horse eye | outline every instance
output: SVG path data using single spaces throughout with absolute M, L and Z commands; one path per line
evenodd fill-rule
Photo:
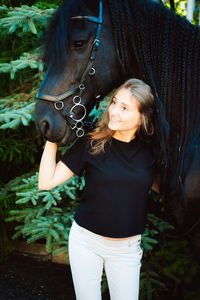
M 82 47 L 85 43 L 85 41 L 81 40 L 77 41 L 74 41 L 74 45 L 77 49 L 78 48 Z

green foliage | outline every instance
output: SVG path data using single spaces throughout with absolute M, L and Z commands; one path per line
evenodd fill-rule
M 186 16 L 187 12 L 186 10 L 187 6 L 187 0 L 183 0 L 179 1 L 180 0 L 175 0 L 174 3 L 175 3 L 175 7 L 176 13 L 184 17 Z M 169 7 L 170 7 L 169 0 L 166 5 Z
M 63 252 L 67 254 L 67 243 L 69 230 L 73 220 L 73 215 L 78 203 L 78 191 L 82 190 L 84 186 L 84 178 L 80 178 L 76 176 L 73 177 L 65 183 L 49 191 L 38 190 L 37 184 L 38 180 L 38 172 L 31 177 L 25 178 L 16 186 L 11 189 L 16 192 L 17 199 L 16 203 L 21 205 L 25 204 L 28 208 L 10 211 L 10 217 L 6 218 L 7 222 L 14 221 L 24 223 L 15 227 L 16 232 L 12 238 L 15 239 L 22 235 L 25 238 L 29 237 L 27 240 L 28 244 L 44 238 L 46 239 L 46 247 L 47 251 L 56 255 Z M 60 202 L 64 198 L 66 203 L 64 207 L 54 207 L 64 205 Z
M 176 13 L 182 16 L 182 17 L 186 17 L 187 13 L 187 4 L 188 0 L 174 0 L 175 5 L 175 9 Z M 195 2 L 195 9 L 192 24 L 197 25 L 199 25 L 200 23 L 199 16 L 200 2 L 197 0 Z M 170 3 L 168 0 L 166 3 L 166 6 L 170 8 Z
M 178 244 L 177 241 L 172 240 L 170 241 L 166 241 L 162 246 L 162 248 L 155 252 L 155 259 L 158 265 L 165 258 L 166 266 L 162 269 L 163 273 L 169 280 L 171 279 L 177 286 L 181 283 L 187 284 L 191 284 L 193 280 L 199 269 L 199 267 L 195 259 L 191 255 L 191 250 L 186 240 L 180 240 Z M 177 257 L 177 253 L 180 255 Z
M 35 3 L 35 0 L 1 0 L 1 4 L 4 6 L 10 7 L 11 6 L 18 6 L 26 3 L 27 5 L 31 5 Z
M 21 175 L 20 179 L 22 182 L 23 174 L 28 169 L 33 168 L 37 159 L 38 153 L 41 153 L 41 139 L 35 132 L 33 122 L 34 118 L 35 94 L 43 76 L 43 66 L 40 60 L 40 50 L 37 46 L 40 37 L 41 31 L 47 23 L 48 19 L 55 10 L 55 1 L 50 1 L 42 8 L 42 0 L 38 6 L 27 6 L 27 4 L 32 4 L 36 1 L 19 1 L 2 1 L 0 9 L 1 51 L 0 65 L 1 95 L 3 95 L 0 100 L 0 120 L 1 138 L 0 146 L 1 162 L 1 184 L 8 181 L 8 184 L 1 189 L 0 200 L 1 242 L 0 250 L 5 258 L 5 252 L 12 248 L 10 245 L 14 243 L 9 237 L 12 233 L 12 225 L 6 226 L 3 220 L 7 217 L 9 211 L 16 208 L 16 192 L 12 190 L 14 185 L 19 186 L 19 177 L 15 178 L 17 175 Z M 28 203 L 18 205 L 18 209 L 28 205 Z M 23 125 L 29 130 L 22 130 Z M 12 7 L 17 4 L 20 7 Z M 6 229 L 11 227 L 11 231 Z
M 33 124 L 34 116 L 35 96 L 43 75 L 43 66 L 40 58 L 42 54 L 39 44 L 42 30 L 47 24 L 50 17 L 61 0 L 36 1 L 10 0 L 2 0 L 0 10 L 1 49 L 0 68 L 1 93 L 0 106 L 0 121 L 1 137 L 0 146 L 2 179 L 0 183 L 2 187 L 0 191 L 0 248 L 1 254 L 0 259 L 14 249 L 16 241 L 20 238 L 25 238 L 29 244 L 40 240 L 45 241 L 47 251 L 52 254 L 67 253 L 68 236 L 70 227 L 73 220 L 74 212 L 79 204 L 79 195 L 84 186 L 84 178 L 75 177 L 51 191 L 44 191 L 38 190 L 37 183 L 38 173 L 37 175 L 38 165 L 42 150 L 42 140 L 36 132 Z M 141 299 L 161 299 L 165 292 L 173 294 L 180 292 L 179 286 L 182 281 L 186 287 L 182 299 L 190 299 L 197 300 L 197 294 L 188 287 L 199 271 L 199 267 L 191 253 L 188 243 L 184 240 L 174 240 L 170 241 L 166 239 L 165 232 L 174 228 L 166 221 L 161 199 L 152 193 L 151 199 L 160 209 L 159 213 L 153 209 L 148 215 L 146 228 L 142 238 L 142 247 L 144 251 L 141 272 Z M 96 120 L 107 107 L 109 96 L 101 104 L 100 109 L 93 109 L 91 115 Z M 185 12 L 180 6 L 187 1 L 176 1 L 177 7 L 177 12 L 184 16 Z M 105 273 L 102 290 L 106 288 Z M 12 234 L 13 240 L 9 239 Z M 60 149 L 61 153 L 65 149 Z
M 9 72 L 10 74 L 11 79 L 14 79 L 15 75 L 15 73 L 22 69 L 24 69 L 28 67 L 32 69 L 36 69 L 40 72 L 44 71 L 43 70 L 43 65 L 39 60 L 37 52 L 39 52 L 39 49 L 37 49 L 33 52 L 35 53 L 23 53 L 23 54 L 19 59 L 11 61 L 10 63 L 1 63 L 0 66 L 0 72 L 3 73 Z
M 38 152 L 39 148 L 43 142 L 41 138 L 37 133 L 34 127 L 32 125 L 31 129 L 27 127 L 24 128 L 20 127 L 16 130 L 6 130 L 2 131 L 0 143 L 0 159 L 1 163 L 7 163 L 7 171 L 12 171 L 12 164 L 15 164 L 16 168 L 20 168 L 23 164 L 27 164 L 31 167 L 37 160 Z M 26 149 L 26 151 L 23 150 Z
M 177 240 L 167 240 L 161 236 L 159 236 L 159 245 L 156 246 L 151 254 L 147 253 L 143 260 L 141 276 L 141 299 L 161 299 L 163 294 L 170 294 L 174 297 L 178 297 L 182 299 L 192 299 L 186 295 L 190 295 L 191 291 L 191 286 L 193 282 L 200 270 L 200 266 L 192 254 L 192 250 L 189 246 L 188 241 L 183 239 Z M 186 291 L 190 291 L 190 293 L 185 293 Z M 197 292 L 193 293 L 198 297 L 197 296 Z
M 52 8 L 56 9 L 58 5 L 59 5 L 64 1 L 60 0 L 51 0 L 46 2 L 44 1 L 38 1 L 35 3 L 33 4 L 40 9 L 43 9 L 41 10 L 45 9 Z
M 1 238 L 0 239 L 0 262 L 4 260 L 8 257 L 8 254 L 16 249 L 16 241 L 12 241 L 9 237 L 9 234 L 7 226 L 5 226 L 5 222 L 2 222 L 4 221 L 0 219 L 0 234 Z
M 9 253 L 15 250 L 17 242 L 13 240 L 9 237 L 14 233 L 14 228 L 13 224 L 9 224 L 10 226 L 7 225 L 4 220 L 9 216 L 9 212 L 13 209 L 19 209 L 24 207 L 16 204 L 16 193 L 12 189 L 18 185 L 22 181 L 21 177 L 17 177 L 13 179 L 9 182 L 10 183 L 4 185 L 0 190 L 0 237 L 1 235 L 0 242 L 0 262 L 6 259 Z
M 0 115 L 0 123 L 4 123 L 0 126 L 1 129 L 13 128 L 17 128 L 21 123 L 25 126 L 28 126 L 31 120 L 32 122 L 33 118 L 33 113 L 35 105 L 34 103 L 27 104 L 26 106 L 22 107 L 23 106 L 19 104 L 21 103 L 15 103 L 17 107 L 16 106 L 16 110 L 10 109 L 2 109 Z M 2 104 L 2 107 L 6 102 L 6 100 L 9 102 L 14 102 L 14 99 L 11 98 L 11 99 L 0 99 L 0 104 Z
M 25 33 L 30 32 L 37 35 L 38 34 L 38 30 L 40 30 L 46 25 L 48 20 L 51 16 L 52 14 L 55 10 L 52 8 L 42 10 L 35 6 L 31 6 L 23 5 L 21 7 L 17 7 L 13 8 L 12 7 L 8 8 L 6 6 L 0 7 L 0 10 L 2 10 L 7 13 L 7 17 L 2 18 L 0 22 L 0 28 L 4 29 L 3 30 L 3 33 L 11 34 L 15 32 L 17 30 L 21 30 L 17 32 L 19 36 L 23 36 Z
M 148 213 L 147 218 L 147 223 L 144 234 L 142 235 L 142 239 L 141 246 L 143 249 L 143 254 L 141 274 L 140 281 L 140 299 L 145 299 L 150 300 L 154 297 L 158 297 L 159 300 L 160 291 L 167 290 L 167 286 L 164 281 L 160 277 L 160 275 L 155 268 L 155 266 L 151 264 L 151 253 L 155 251 L 159 244 L 161 234 L 166 231 L 173 228 L 173 226 L 163 219 L 158 217 L 153 213 Z M 154 200 L 158 201 L 159 196 L 155 196 Z M 152 199 L 153 201 L 153 196 Z
M 8 98 L 0 99 L 0 107 L 1 111 L 0 116 L 0 129 L 17 128 L 18 128 L 19 125 L 23 124 L 24 126 L 28 126 L 33 119 L 33 118 L 35 103 L 33 102 L 35 94 L 35 91 L 29 95 L 19 94 L 16 95 L 11 98 Z M 25 103 L 24 101 L 26 97 L 27 101 Z

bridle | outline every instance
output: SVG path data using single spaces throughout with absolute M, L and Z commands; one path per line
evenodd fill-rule
M 84 120 L 86 116 L 87 112 L 86 108 L 82 102 L 81 95 L 85 89 L 85 85 L 86 75 L 94 76 L 96 72 L 95 67 L 94 69 L 93 63 L 96 57 L 97 51 L 100 44 L 100 35 L 103 21 L 102 16 L 103 12 L 102 1 L 99 1 L 99 14 L 98 18 L 91 16 L 75 16 L 70 19 L 85 19 L 89 21 L 97 24 L 97 28 L 95 37 L 92 46 L 91 54 L 86 68 L 80 80 L 80 84 L 70 89 L 59 95 L 52 95 L 43 93 L 39 91 L 36 95 L 36 100 L 43 100 L 47 101 L 54 102 L 54 108 L 61 112 L 62 116 L 68 121 L 72 130 L 76 130 L 76 136 L 79 137 L 83 136 L 85 132 L 83 128 L 86 123 Z M 66 108 L 63 100 L 70 96 L 74 95 L 74 94 L 78 93 L 73 98 L 73 106 L 68 111 Z M 75 113 L 75 109 L 79 107 L 79 108 L 83 109 L 83 113 L 81 117 L 76 117 Z M 97 94 L 96 99 L 97 99 L 101 96 Z

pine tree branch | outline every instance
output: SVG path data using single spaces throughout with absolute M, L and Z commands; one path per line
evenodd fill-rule
M 20 58 L 16 60 L 13 60 L 9 63 L 0 63 L 0 73 L 5 73 L 9 72 L 10 74 L 11 79 L 14 79 L 15 75 L 16 72 L 20 70 L 24 69 L 28 67 L 32 69 L 38 69 L 38 70 L 41 74 L 43 71 L 43 64 L 41 60 L 40 61 L 41 48 L 36 48 L 32 53 L 28 53 L 24 52 L 22 56 L 20 56 Z
M 7 17 L 2 18 L 0 21 L 0 27 L 2 27 L 3 28 L 5 33 L 10 34 L 14 33 L 17 29 L 21 29 L 23 33 L 30 32 L 34 34 L 38 34 L 38 28 L 40 31 L 40 28 L 45 26 L 46 25 L 48 20 L 56 10 L 54 8 L 42 10 L 35 6 L 31 6 L 23 5 L 21 7 L 17 7 L 13 8 L 12 7 L 8 8 L 4 6 L 0 8 L 1 10 L 5 10 L 7 13 Z
M 37 91 L 38 90 L 34 89 L 33 90 L 30 94 L 26 93 L 22 93 L 12 96 L 14 97 L 9 97 L 1 99 L 0 100 L 0 129 L 16 128 L 21 124 L 25 125 L 23 126 L 27 126 L 31 123 L 30 122 L 34 120 L 35 97 L 35 95 Z
M 9 8 L 5 5 L 1 6 L 0 7 L 0 12 L 3 11 L 7 11 L 8 9 Z
M 10 217 L 6 219 L 7 222 L 14 221 L 25 223 L 16 227 L 16 232 L 12 239 L 14 239 L 21 235 L 25 237 L 29 237 L 26 241 L 30 243 L 42 238 L 46 238 L 47 244 L 46 242 L 47 251 L 56 253 L 63 253 L 67 251 L 67 243 L 70 226 L 73 220 L 74 211 L 77 203 L 72 204 L 70 201 L 77 202 L 77 189 L 83 189 L 84 180 L 82 180 L 78 177 L 74 176 L 69 180 L 61 185 L 50 191 L 39 190 L 37 186 L 38 178 L 38 172 L 27 178 L 23 178 L 21 182 L 17 181 L 17 185 L 13 187 L 13 181 L 11 190 L 16 192 L 16 197 L 21 198 L 15 202 L 18 204 L 27 204 L 32 205 L 31 207 L 24 209 L 10 211 Z M 66 198 L 70 200 L 66 201 L 68 206 L 64 209 L 55 207 L 58 201 Z
M 14 101 L 14 99 L 10 98 L 12 99 L 0 99 L 0 108 L 5 103 L 13 100 L 14 104 L 10 107 L 5 107 L 1 109 L 0 118 L 0 129 L 16 128 L 21 124 L 25 125 L 23 126 L 28 126 L 30 122 L 34 120 L 34 111 L 35 103 L 23 103 L 23 107 L 21 102 L 15 102 Z

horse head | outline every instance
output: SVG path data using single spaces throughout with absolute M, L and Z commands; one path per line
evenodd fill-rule
M 78 136 L 84 135 L 84 127 L 87 123 L 87 118 L 89 113 L 96 103 L 102 99 L 108 92 L 121 83 L 124 79 L 119 55 L 115 49 L 115 45 L 111 21 L 109 20 L 106 3 L 102 6 L 102 1 L 86 1 L 79 0 L 73 1 L 67 0 L 62 4 L 53 17 L 47 32 L 44 53 L 44 61 L 46 70 L 46 74 L 36 97 L 37 99 L 35 115 L 36 126 L 43 137 L 62 146 L 68 144 Z

